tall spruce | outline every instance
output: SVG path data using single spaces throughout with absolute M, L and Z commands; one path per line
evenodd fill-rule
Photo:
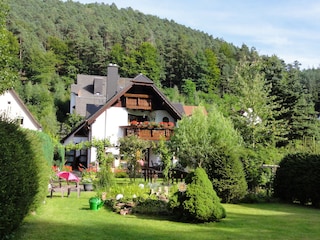
M 301 140 L 305 137 L 310 137 L 314 136 L 317 132 L 316 121 L 317 115 L 315 111 L 314 104 L 311 100 L 311 96 L 303 85 L 301 85 L 300 78 L 299 63 L 295 62 L 293 65 L 289 64 L 288 66 L 287 89 L 286 87 L 287 98 L 285 99 L 285 103 L 288 108 L 288 112 L 285 116 L 289 122 L 290 126 L 290 130 L 288 134 L 288 140 Z
M 18 69 L 17 71 L 18 63 L 17 59 L 18 49 L 18 43 L 12 33 L 7 30 L 6 23 L 7 18 L 9 9 L 8 5 L 5 1 L 1 1 L 0 4 L 0 62 L 0 94 L 6 90 L 15 86 L 16 84 Z

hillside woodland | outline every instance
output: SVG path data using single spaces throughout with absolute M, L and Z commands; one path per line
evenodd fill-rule
M 283 139 L 288 140 L 300 139 L 306 136 L 313 136 L 316 116 L 320 108 L 318 93 L 320 76 L 320 69 L 300 70 L 298 61 L 287 64 L 276 56 L 260 56 L 254 48 L 249 49 L 244 43 L 240 48 L 224 41 L 222 36 L 211 36 L 203 32 L 191 29 L 170 20 L 144 14 L 131 8 L 120 9 L 114 4 L 82 4 L 68 0 L 64 2 L 57 0 L 9 0 L 10 11 L 7 21 L 7 28 L 17 38 L 19 45 L 19 69 L 21 81 L 17 87 L 19 93 L 42 124 L 45 130 L 53 135 L 63 136 L 77 120 L 76 116 L 68 115 L 70 84 L 75 82 L 77 74 L 88 74 L 105 75 L 108 63 L 115 63 L 120 65 L 120 76 L 133 77 L 141 72 L 154 81 L 172 101 L 196 105 L 203 103 L 210 111 L 210 104 L 217 103 L 227 116 L 237 112 L 261 108 L 253 104 L 260 101 L 273 112 L 277 111 L 273 118 L 277 120 L 283 120 L 287 131 Z M 248 96 L 265 99 L 245 101 Z M 248 69 L 252 62 L 256 65 L 254 69 Z M 241 89 L 236 82 L 242 81 Z M 254 91 L 257 96 L 250 96 Z M 253 91 L 252 87 L 260 88 Z M 263 91 L 263 96 L 258 92 Z
M 318 140 L 318 113 L 320 109 L 319 92 L 320 84 L 320 69 L 301 69 L 298 60 L 292 63 L 286 63 L 275 55 L 271 56 L 260 55 L 254 48 L 249 49 L 244 43 L 240 48 L 223 40 L 223 36 L 212 36 L 200 31 L 189 28 L 170 20 L 144 14 L 131 8 L 120 9 L 114 4 L 109 5 L 101 3 L 83 4 L 73 1 L 45 0 L 8 0 L 9 9 L 6 27 L 12 36 L 12 44 L 17 50 L 17 60 L 11 64 L 18 70 L 20 81 L 16 82 L 15 87 L 32 112 L 41 123 L 45 132 L 59 139 L 64 136 L 81 120 L 78 116 L 69 114 L 70 85 L 75 82 L 77 74 L 106 75 L 108 63 L 114 63 L 120 66 L 120 75 L 124 77 L 133 77 L 141 73 L 152 79 L 171 101 L 192 105 L 204 105 L 208 112 L 219 111 L 227 118 L 232 120 L 235 128 L 240 132 L 246 146 L 253 149 L 269 147 L 273 148 L 307 146 L 311 143 L 315 152 L 314 142 Z

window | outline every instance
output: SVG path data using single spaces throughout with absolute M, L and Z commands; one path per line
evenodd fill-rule
M 24 121 L 23 117 L 20 116 L 19 118 L 18 116 L 16 120 L 18 124 L 23 125 Z
M 169 118 L 167 117 L 163 117 L 162 121 L 165 122 L 169 122 Z

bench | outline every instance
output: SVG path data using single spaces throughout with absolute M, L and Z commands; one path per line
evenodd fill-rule
M 80 184 L 76 182 L 71 182 L 63 181 L 59 180 L 59 181 L 50 180 L 50 182 L 48 186 L 48 189 L 50 193 L 50 198 L 52 198 L 54 192 L 59 192 L 61 193 L 61 197 L 63 198 L 65 193 L 67 194 L 67 197 L 69 197 L 71 193 L 71 191 L 75 191 L 77 192 L 77 196 L 80 197 Z

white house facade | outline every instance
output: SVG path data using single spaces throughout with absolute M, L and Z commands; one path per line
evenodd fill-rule
M 96 139 L 108 139 L 112 146 L 105 150 L 111 153 L 115 156 L 114 167 L 118 167 L 120 163 L 119 143 L 119 139 L 126 136 L 135 135 L 142 139 L 152 141 L 157 141 L 164 137 L 168 141 L 174 129 L 165 126 L 170 124 L 173 128 L 181 118 L 182 114 L 159 90 L 150 79 L 141 74 L 138 75 L 134 78 L 121 78 L 118 74 L 118 68 L 115 64 L 108 67 L 108 76 L 100 76 L 78 75 L 77 83 L 71 87 L 71 95 L 70 112 L 80 114 L 86 119 L 67 136 L 63 140 L 63 144 L 74 143 Z M 88 150 L 74 151 L 67 154 L 67 162 L 71 165 L 76 168 L 79 163 L 86 166 L 97 161 L 96 156 L 96 150 L 93 148 Z M 159 165 L 160 161 L 159 157 L 149 149 L 146 159 L 147 163 L 147 167 L 153 167 Z M 158 125 L 156 128 L 138 127 L 131 122 L 137 122 L 141 124 L 150 123 L 154 123 Z

